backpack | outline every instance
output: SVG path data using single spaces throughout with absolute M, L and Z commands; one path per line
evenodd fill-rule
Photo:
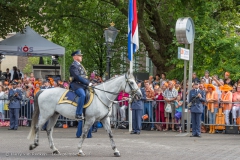
M 150 131 L 151 129 L 151 123 L 142 123 L 142 130 L 145 130 Z
M 129 127 L 129 126 L 128 122 L 124 122 L 120 123 L 120 125 L 118 127 L 118 129 L 128 129 Z

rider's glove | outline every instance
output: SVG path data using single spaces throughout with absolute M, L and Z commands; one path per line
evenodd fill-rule
M 89 83 L 89 86 L 92 86 L 92 83 Z

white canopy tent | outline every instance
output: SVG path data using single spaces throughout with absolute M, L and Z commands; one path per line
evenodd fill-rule
M 64 56 L 65 52 L 65 48 L 54 43 L 44 38 L 28 26 L 26 26 L 23 30 L 23 32 L 19 32 L 15 35 L 11 37 L 4 40 L 0 41 L 0 54 L 6 55 L 23 56 Z

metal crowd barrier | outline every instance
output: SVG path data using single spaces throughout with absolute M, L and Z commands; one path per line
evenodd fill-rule
M 176 130 L 177 129 L 181 129 L 181 124 L 179 119 L 178 123 L 175 118 L 175 115 L 167 116 L 167 118 L 166 119 L 165 106 L 165 101 L 163 100 L 148 100 L 144 102 L 144 106 L 143 115 L 148 113 L 148 118 L 147 120 L 143 120 L 142 123 L 148 123 L 152 124 L 152 127 L 156 129 L 156 124 L 160 124 L 162 129 L 165 129 L 167 124 L 169 126 L 168 129 L 172 128 L 173 124 Z M 118 101 L 118 103 L 113 103 L 112 108 L 112 112 L 110 118 L 111 123 L 112 127 L 117 128 L 122 124 L 124 123 L 125 124 L 129 123 L 129 107 L 131 107 L 131 103 L 128 103 L 128 106 L 125 105 L 127 100 L 123 100 L 125 101 Z M 19 120 L 22 124 L 22 121 L 27 120 L 28 124 L 25 125 L 28 126 L 30 121 L 32 120 L 32 115 L 34 108 L 34 104 L 28 99 L 21 101 L 21 106 L 19 114 Z M 215 120 L 215 124 L 209 124 L 209 117 L 207 109 L 207 106 L 205 105 L 202 116 L 202 124 L 206 126 L 212 125 L 219 126 L 238 126 L 240 130 L 240 124 L 233 125 L 233 118 L 231 117 L 232 113 L 232 109 L 229 114 L 230 118 L 229 119 L 230 123 L 229 125 L 223 124 L 216 124 L 216 117 Z M 3 121 L 9 121 L 10 117 L 9 116 L 9 111 L 4 109 L 6 109 L 5 105 L 9 101 L 6 99 L 0 99 L 0 105 L 3 109 L 2 114 L 0 114 L 0 120 Z M 187 123 L 187 119 L 191 120 L 191 113 L 187 113 L 189 112 L 187 106 L 186 106 L 181 109 L 186 113 L 184 114 L 185 126 Z M 69 119 L 60 115 L 58 121 L 66 122 L 71 121 L 75 121 L 70 119 Z M 239 105 L 239 110 L 236 118 L 240 118 L 240 107 Z M 240 102 L 234 102 L 231 104 L 239 104 Z M 219 106 L 222 104 L 220 103 L 217 105 Z M 173 120 L 174 117 L 174 122 Z
M 157 129 L 155 124 L 160 124 L 162 129 L 166 129 L 166 125 L 169 125 L 168 129 L 172 128 L 174 124 L 174 130 L 180 130 L 181 132 L 181 122 L 182 118 L 177 122 L 174 114 L 172 112 L 171 115 L 166 117 L 165 106 L 165 101 L 163 100 L 148 100 L 144 102 L 144 106 L 143 115 L 148 113 L 148 119 L 146 120 L 142 120 L 142 125 L 143 123 L 147 123 L 154 124 L 151 126 L 155 129 Z M 201 120 L 202 125 L 207 126 L 211 125 L 218 126 L 230 127 L 234 126 L 238 126 L 240 131 L 240 123 L 238 124 L 233 124 L 233 118 L 231 117 L 232 113 L 232 108 L 229 114 L 230 118 L 229 117 L 230 124 L 226 125 L 224 120 L 224 124 L 216 124 L 216 113 L 215 116 L 215 123 L 213 124 L 209 124 L 209 117 L 206 104 L 204 104 L 204 107 Z M 111 124 L 116 128 L 123 122 L 121 119 L 119 112 L 119 110 L 122 106 L 118 103 L 119 104 L 113 104 L 111 119 Z M 184 116 L 184 120 L 185 130 L 187 127 L 187 120 L 189 120 L 191 126 L 191 114 L 188 107 L 186 106 L 182 108 L 182 112 L 184 111 L 185 112 Z M 126 111 L 126 119 L 124 122 L 129 122 L 128 120 L 129 116 L 127 115 L 129 110 L 127 108 Z M 238 110 L 237 118 L 240 118 L 240 105 L 239 107 L 239 112 Z M 231 104 L 239 104 L 240 102 L 234 102 Z M 218 103 L 218 107 L 219 106 L 223 103 Z M 128 107 L 132 107 L 130 103 Z

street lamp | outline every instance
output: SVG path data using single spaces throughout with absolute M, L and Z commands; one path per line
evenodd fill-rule
M 52 64 L 54 64 L 55 68 L 55 75 L 57 75 L 56 66 L 58 63 L 58 56 L 52 56 Z
M 107 48 L 107 66 L 106 70 L 107 74 L 106 79 L 110 79 L 110 71 L 111 57 L 112 59 L 111 52 L 111 47 L 113 44 L 116 38 L 119 31 L 120 30 L 118 30 L 113 26 L 116 25 L 113 22 L 109 24 L 112 25 L 104 30 L 104 35 Z

